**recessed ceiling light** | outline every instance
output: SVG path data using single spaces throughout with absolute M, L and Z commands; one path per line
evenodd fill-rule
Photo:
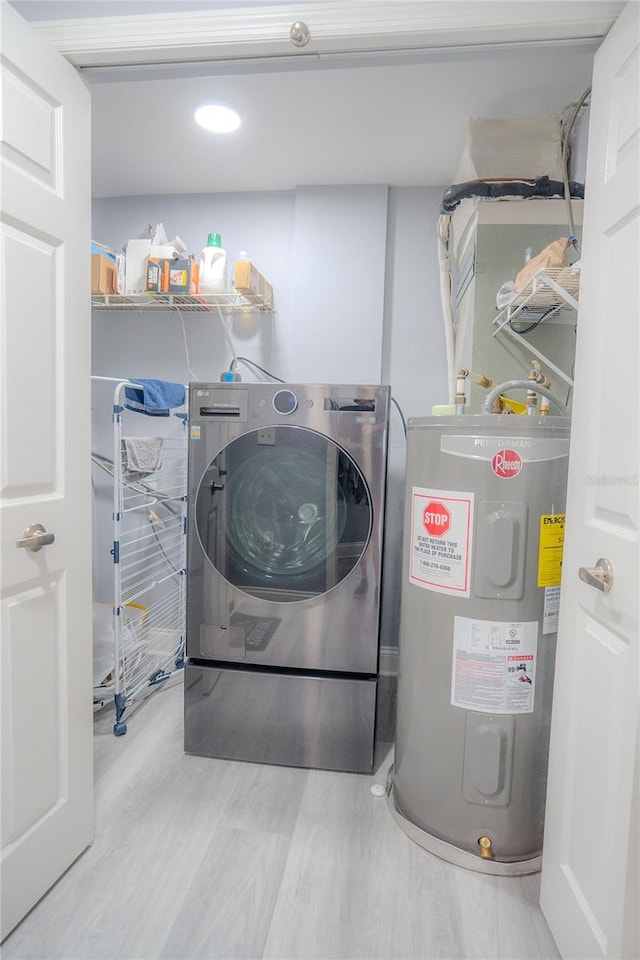
M 223 133 L 235 131 L 240 125 L 241 120 L 239 114 L 234 110 L 226 106 L 215 104 L 209 104 L 198 108 L 195 112 L 195 118 L 197 123 L 207 130 L 211 132 Z

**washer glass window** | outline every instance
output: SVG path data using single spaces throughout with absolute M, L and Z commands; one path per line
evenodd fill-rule
M 276 601 L 302 601 L 326 592 L 345 578 L 358 563 L 368 543 L 372 526 L 372 508 L 368 488 L 357 465 L 341 447 L 315 431 L 295 426 L 275 426 L 249 432 L 231 441 L 212 461 L 201 479 L 196 500 L 196 525 L 206 556 L 226 580 L 253 596 Z

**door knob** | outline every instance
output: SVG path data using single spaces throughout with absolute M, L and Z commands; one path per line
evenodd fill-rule
M 611 590 L 613 578 L 613 569 L 609 560 L 605 558 L 600 558 L 594 568 L 579 567 L 579 578 L 584 582 L 607 594 Z
M 51 533 L 47 533 L 44 526 L 39 523 L 35 522 L 28 525 L 23 532 L 23 537 L 17 541 L 16 546 L 20 548 L 24 548 L 32 552 L 37 552 L 45 546 L 55 542 L 55 536 Z

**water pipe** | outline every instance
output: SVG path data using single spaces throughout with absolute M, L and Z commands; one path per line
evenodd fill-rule
M 468 375 L 468 370 L 463 368 L 458 371 L 456 383 L 455 408 L 455 414 L 464 414 L 466 402 L 466 378 Z
M 448 403 L 452 405 L 455 401 L 456 378 L 455 373 L 456 339 L 456 333 L 452 302 L 452 286 L 451 263 L 449 251 L 451 216 L 439 216 L 437 228 L 438 255 L 440 270 L 440 291 L 444 325 L 447 366 L 448 392 Z
M 461 369 L 458 376 L 465 375 L 471 380 L 479 386 L 489 389 L 495 385 L 495 382 L 483 374 L 476 373 L 473 371 L 465 369 Z
M 531 360 L 531 368 L 528 375 L 528 380 L 539 384 L 548 389 L 551 387 L 551 381 L 541 373 L 540 363 L 536 360 Z M 537 407 L 537 394 L 530 387 L 527 392 L 527 415 L 535 415 Z M 549 412 L 549 402 L 547 398 L 542 397 L 540 407 L 540 416 L 546 416 Z
M 483 374 L 479 374 L 466 368 L 461 368 L 457 372 L 455 406 L 456 404 L 456 414 L 463 414 L 465 410 L 466 400 L 466 379 L 468 378 L 479 386 L 488 389 L 495 385 L 494 381 L 487 377 Z
M 523 389 L 533 391 L 547 398 L 560 412 L 562 416 L 568 416 L 568 412 L 567 408 L 548 388 L 529 379 L 515 379 L 499 384 L 492 389 L 486 397 L 482 407 L 482 414 L 491 413 L 494 400 L 502 394 L 513 389 Z

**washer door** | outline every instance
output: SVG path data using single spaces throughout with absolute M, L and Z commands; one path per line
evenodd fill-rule
M 203 551 L 220 574 L 233 585 L 255 597 L 276 601 L 301 601 L 327 592 L 348 576 L 366 549 L 372 528 L 372 506 L 367 484 L 356 464 L 342 448 L 320 433 L 296 426 L 274 426 L 251 431 L 231 441 L 211 462 L 200 481 L 196 499 L 196 524 Z

